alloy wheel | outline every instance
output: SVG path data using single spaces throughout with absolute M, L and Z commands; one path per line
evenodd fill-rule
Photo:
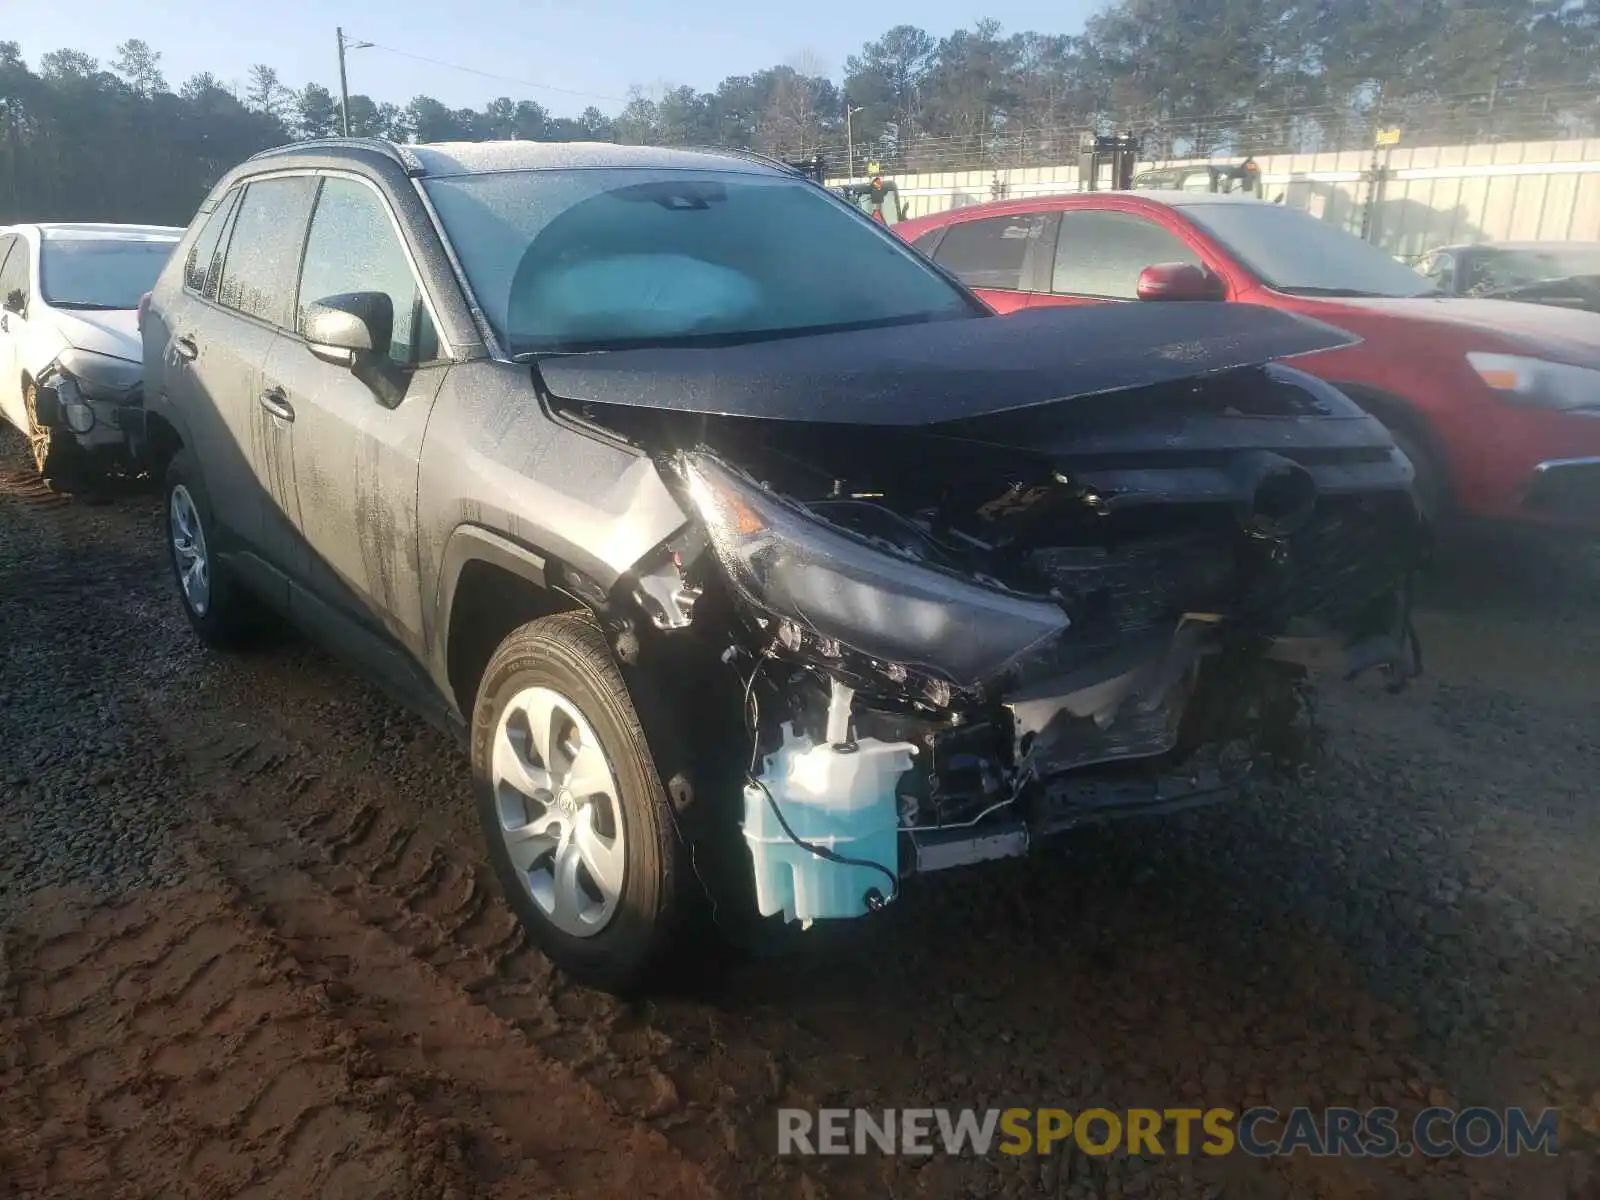
M 592 727 L 572 700 L 552 689 L 536 685 L 518 692 L 503 708 L 494 736 L 489 769 L 500 833 L 518 879 L 541 913 L 561 932 L 585 939 L 603 931 L 614 918 L 624 885 L 625 839 L 616 775 Z
M 172 490 L 169 502 L 169 526 L 172 546 L 185 601 L 197 616 L 204 617 L 210 605 L 210 566 L 203 526 L 192 496 L 184 485 L 178 484 Z
M 51 431 L 40 426 L 37 415 L 37 396 L 35 384 L 30 382 L 25 385 L 24 396 L 25 413 L 28 425 L 27 435 L 36 470 L 42 474 L 45 470 L 49 459 L 52 437 Z

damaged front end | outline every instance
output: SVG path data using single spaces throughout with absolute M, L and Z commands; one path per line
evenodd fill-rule
M 41 372 L 37 381 L 35 418 L 41 428 L 71 436 L 83 450 L 98 454 L 123 454 L 137 458 L 143 433 L 142 365 L 108 355 L 68 347 Z
M 1227 798 L 1263 768 L 1292 765 L 1306 753 L 1308 671 L 1330 665 L 1348 677 L 1374 669 L 1396 688 L 1421 667 L 1410 619 L 1410 582 L 1421 538 L 1408 464 L 1379 425 L 1326 383 L 1270 363 L 1163 382 L 1083 403 L 1042 404 L 909 427 L 873 428 L 701 414 L 691 419 L 589 405 L 582 414 L 653 449 L 693 526 L 632 578 L 635 598 L 664 635 L 691 628 L 713 639 L 743 698 L 744 827 L 761 912 L 799 920 L 860 915 L 892 898 L 902 876 L 1025 852 L 1032 840 L 1089 819 L 1166 811 Z

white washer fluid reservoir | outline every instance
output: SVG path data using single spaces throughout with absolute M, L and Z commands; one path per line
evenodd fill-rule
M 883 867 L 848 865 L 826 859 L 797 844 L 782 828 L 761 785 L 746 785 L 743 832 L 752 856 L 759 912 L 766 917 L 782 912 L 789 921 L 859 917 L 869 912 L 866 895 L 872 889 L 887 898 L 893 886 L 885 871 L 898 878 L 899 808 L 896 787 L 918 749 L 913 744 L 868 738 L 842 746 L 815 743 L 785 724 L 782 747 L 766 758 L 760 780 L 797 838 L 845 856 Z

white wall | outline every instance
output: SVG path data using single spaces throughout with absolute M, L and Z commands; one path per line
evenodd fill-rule
M 1377 241 L 1400 257 L 1415 258 L 1432 246 L 1458 241 L 1534 239 L 1600 241 L 1600 139 L 1498 144 L 1486 146 L 1395 147 L 1387 153 L 1391 173 L 1377 212 Z M 1259 156 L 1265 199 L 1283 194 L 1285 203 L 1357 231 L 1370 186 L 1362 177 L 1373 161 L 1370 150 L 1331 154 Z M 1052 167 L 894 175 L 908 218 L 991 200 L 996 180 L 1005 185 L 1007 198 L 1077 191 L 1078 173 L 1076 164 Z M 1171 164 L 1141 163 L 1137 169 Z

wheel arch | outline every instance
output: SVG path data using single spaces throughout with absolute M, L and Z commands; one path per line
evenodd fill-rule
M 159 477 L 173 458 L 187 444 L 183 434 L 168 418 L 159 412 L 153 412 L 145 408 L 145 422 L 146 454 L 152 474 Z
M 1397 431 L 1419 445 L 1429 458 L 1429 464 L 1435 475 L 1442 503 L 1453 503 L 1456 492 L 1453 466 L 1447 449 L 1428 418 L 1413 404 L 1392 392 L 1368 384 L 1331 380 L 1332 384 L 1392 431 Z
M 439 592 L 435 613 L 431 668 L 436 684 L 455 704 L 462 717 L 470 721 L 479 681 L 496 648 L 512 630 L 536 618 L 586 609 L 585 603 L 558 585 L 566 577 L 562 564 L 552 557 L 487 528 L 461 524 L 449 535 L 441 562 Z

